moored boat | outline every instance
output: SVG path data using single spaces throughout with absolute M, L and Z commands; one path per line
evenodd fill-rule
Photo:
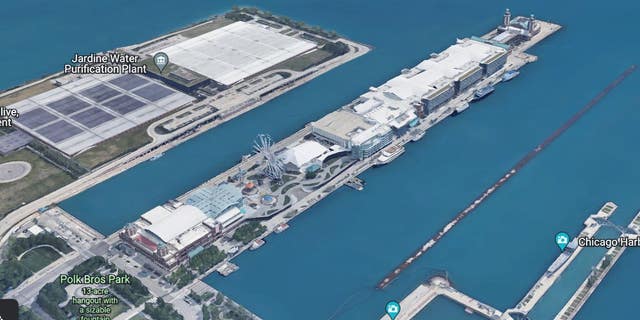
M 479 89 L 476 91 L 472 100 L 472 101 L 476 101 L 484 98 L 493 92 L 495 89 L 493 86 L 489 85 L 490 86 L 483 87 Z
M 521 73 L 517 70 L 510 70 L 506 72 L 505 72 L 502 77 L 502 82 L 506 82 L 511 80 L 520 74 Z
M 374 165 L 378 166 L 379 165 L 383 165 L 389 163 L 404 153 L 405 149 L 403 146 L 399 145 L 394 145 L 386 148 L 385 148 L 377 159 L 376 163 Z

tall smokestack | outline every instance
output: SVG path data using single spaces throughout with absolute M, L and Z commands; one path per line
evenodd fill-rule
M 510 22 L 511 16 L 510 10 L 507 8 L 503 17 L 503 25 L 505 28 L 509 26 Z

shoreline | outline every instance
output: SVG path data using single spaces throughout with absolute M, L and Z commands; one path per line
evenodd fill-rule
M 524 315 L 528 314 L 569 267 L 584 248 L 579 246 L 571 251 L 566 251 L 560 254 L 518 303 L 512 308 L 502 311 L 485 303 L 479 301 L 455 289 L 447 277 L 435 276 L 413 290 L 400 301 L 401 311 L 396 320 L 408 320 L 417 315 L 439 296 L 443 296 L 459 304 L 465 308 L 465 312 L 474 313 L 488 319 L 515 320 L 513 316 Z M 574 239 L 583 236 L 593 237 L 601 227 L 606 227 L 605 223 L 597 222 L 602 220 L 607 221 L 614 214 L 618 207 L 614 202 L 606 202 L 595 214 L 591 214 L 583 223 L 584 227 Z M 582 285 L 555 319 L 571 319 L 573 317 L 559 318 L 585 285 Z M 624 250 L 620 250 L 614 259 L 598 280 L 598 284 L 615 263 Z M 637 228 L 640 215 L 640 211 L 632 220 L 629 226 L 633 225 Z M 388 320 L 389 316 L 383 315 L 380 320 Z M 591 288 L 591 293 L 597 285 Z M 573 309 L 573 315 L 578 312 Z M 612 248 L 608 253 L 617 249 Z M 585 302 L 586 298 L 580 302 Z
M 305 76 L 297 78 L 291 83 L 278 88 L 260 99 L 235 110 L 222 119 L 215 118 L 216 114 L 211 114 L 183 126 L 167 134 L 161 135 L 155 133 L 155 129 L 163 123 L 179 114 L 184 113 L 187 109 L 197 107 L 199 103 L 165 114 L 154 120 L 147 126 L 147 133 L 153 141 L 131 152 L 122 155 L 99 166 L 72 182 L 38 199 L 24 205 L 6 214 L 0 222 L 0 246 L 4 243 L 13 232 L 21 221 L 30 217 L 41 208 L 58 203 L 125 171 L 141 163 L 157 156 L 186 141 L 256 108 L 330 71 L 371 51 L 372 47 L 339 36 L 335 41 L 344 41 L 349 47 L 349 52 L 335 57 L 304 70 Z M 201 26 L 215 20 L 221 15 L 214 15 L 208 19 L 171 32 L 142 43 L 123 47 L 122 48 L 138 47 L 150 43 L 161 41 L 172 36 Z M 64 75 L 63 72 L 59 72 L 0 93 L 0 99 L 16 92 L 21 91 Z
M 355 161 L 342 171 L 325 179 L 321 186 L 295 201 L 287 208 L 265 219 L 258 219 L 268 229 L 254 240 L 262 240 L 272 234 L 279 225 L 287 223 L 345 184 L 351 179 L 372 167 L 376 166 L 378 157 L 389 147 L 404 148 L 405 144 L 412 142 L 414 137 L 411 133 L 416 131 L 425 132 L 454 113 L 455 107 L 463 103 L 469 103 L 473 99 L 475 90 L 487 86 L 496 85 L 501 82 L 502 75 L 509 70 L 516 70 L 531 62 L 537 61 L 537 57 L 524 52 L 527 49 L 560 30 L 561 26 L 544 21 L 538 20 L 542 25 L 540 32 L 530 39 L 511 49 L 504 66 L 493 74 L 479 81 L 448 101 L 444 103 L 427 116 L 411 130 L 395 138 L 390 144 L 366 158 Z M 262 160 L 260 155 L 251 155 L 250 157 L 199 185 L 172 200 L 184 201 L 193 192 L 199 188 L 213 186 L 229 180 L 235 173 L 248 169 L 260 164 Z M 220 236 L 210 244 L 215 246 L 220 250 L 234 253 L 202 274 L 198 276 L 199 280 L 206 277 L 238 256 L 251 247 L 251 243 L 239 245 L 226 241 L 224 236 Z M 312 131 L 309 124 L 302 129 L 274 144 L 273 149 L 278 150 L 300 139 Z M 230 234 L 232 230 L 228 230 L 224 234 Z M 115 233 L 121 233 L 121 229 Z

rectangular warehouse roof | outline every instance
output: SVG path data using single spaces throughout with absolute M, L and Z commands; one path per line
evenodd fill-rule
M 131 74 L 124 75 L 88 75 L 59 87 L 21 101 L 11 106 L 17 109 L 21 116 L 14 120 L 17 126 L 23 130 L 67 154 L 72 155 L 89 148 L 98 143 L 186 104 L 192 101 L 192 97 L 174 90 L 148 78 Z
M 312 126 L 334 135 L 345 140 L 349 140 L 352 136 L 358 132 L 364 131 L 374 126 L 373 124 L 367 123 L 364 118 L 354 113 L 343 110 L 339 110 L 330 113 L 317 121 L 311 123 Z
M 206 76 L 224 85 L 230 85 L 290 58 L 310 50 L 317 46 L 314 43 L 282 34 L 266 26 L 239 21 L 226 26 L 176 44 L 161 50 L 169 56 L 170 62 Z
M 26 145 L 32 141 L 32 137 L 26 133 L 20 130 L 16 130 L 12 132 L 1 136 L 0 137 L 0 155 L 5 155 Z
M 415 106 L 420 106 L 423 98 L 436 96 L 451 89 L 456 81 L 461 81 L 482 71 L 482 64 L 488 64 L 507 54 L 505 48 L 468 38 L 459 40 L 455 44 L 438 54 L 432 54 L 430 58 L 410 69 L 404 69 L 400 74 L 378 87 L 373 87 L 354 101 L 340 110 L 332 113 L 311 124 L 316 133 L 328 135 L 332 138 L 349 141 L 352 145 L 358 145 L 387 134 L 392 128 L 400 129 L 417 121 Z
M 423 61 L 413 68 L 403 70 L 401 74 L 391 79 L 379 87 L 363 95 L 364 101 L 376 100 L 387 106 L 397 109 L 408 109 L 408 102 L 417 101 L 426 96 L 436 95 L 450 87 L 454 81 L 463 79 L 479 70 L 481 63 L 489 63 L 508 53 L 504 48 L 472 39 L 457 39 L 457 42 L 440 53 L 431 55 L 431 58 Z M 366 105 L 362 101 L 361 105 L 356 106 L 355 112 L 362 113 L 371 109 L 372 101 Z

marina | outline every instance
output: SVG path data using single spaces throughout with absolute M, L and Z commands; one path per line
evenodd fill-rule
M 368 287 L 422 240 L 421 234 L 430 235 L 468 200 L 490 183 L 521 154 L 580 107 L 596 91 L 637 58 L 638 45 L 632 41 L 636 27 L 624 16 L 637 11 L 637 4 L 626 2 L 614 6 L 585 3 L 576 15 L 575 7 L 564 3 L 531 3 L 520 9 L 569 26 L 530 53 L 539 55 L 540 62 L 521 69 L 522 75 L 505 86 L 498 85 L 494 94 L 457 119 L 451 119 L 428 133 L 429 137 L 411 145 L 395 164 L 360 174 L 368 183 L 366 192 L 356 193 L 343 187 L 296 221 L 296 227 L 279 236 L 272 236 L 267 247 L 234 260 L 243 270 L 224 281 L 213 275 L 207 281 L 238 299 L 266 318 L 295 319 L 312 312 L 312 318 L 324 319 L 361 287 Z M 146 162 L 63 203 L 64 208 L 107 235 L 152 207 L 176 196 L 233 165 L 249 148 L 255 134 L 267 132 L 278 140 L 346 101 L 371 85 L 426 57 L 431 50 L 443 48 L 457 37 L 490 28 L 494 23 L 490 12 L 499 13 L 504 3 L 463 1 L 455 8 L 422 3 L 393 6 L 375 0 L 365 6 L 355 1 L 297 6 L 289 1 L 260 4 L 272 12 L 279 12 L 327 27 L 375 45 L 372 53 L 276 100 L 267 107 L 248 114 L 171 151 L 155 162 Z M 412 266 L 413 275 L 433 266 L 450 269 L 455 288 L 503 310 L 535 282 L 526 275 L 540 276 L 558 253 L 539 249 L 552 238 L 537 235 L 563 230 L 575 235 L 569 222 L 578 220 L 575 213 L 595 206 L 593 199 L 614 195 L 616 201 L 635 207 L 633 191 L 638 181 L 633 137 L 638 118 L 633 97 L 639 79 L 634 75 L 559 141 L 506 188 L 461 225 L 424 258 Z M 20 14 L 7 16 L 6 24 L 14 26 L 3 38 L 11 50 L 4 52 L 4 61 L 16 61 L 5 70 L 5 88 L 58 69 L 70 52 L 84 52 L 130 44 L 228 9 L 228 4 L 188 1 L 172 6 L 162 3 L 145 7 L 131 2 L 131 12 L 147 12 L 144 22 L 111 3 L 86 4 L 86 11 L 103 13 L 88 20 L 85 15 L 75 15 L 73 19 L 59 19 L 69 13 L 55 4 L 42 11 L 31 3 L 9 0 L 6 5 L 7 12 L 29 12 L 33 19 L 24 19 Z M 635 267 L 639 262 L 637 249 L 627 251 L 575 318 L 588 320 L 633 318 L 633 293 L 638 284 Z M 376 319 L 386 298 L 399 299 L 419 283 L 409 271 L 385 290 L 373 293 L 369 299 L 350 309 L 341 319 Z M 459 319 L 436 300 L 420 319 Z M 503 229 L 517 229 L 522 241 L 500 247 L 507 257 L 495 252 L 490 244 L 517 236 Z M 295 249 L 293 243 L 309 251 L 320 238 L 324 245 L 311 256 Z M 401 233 L 378 227 L 389 222 L 386 217 L 397 219 Z M 35 31 L 27 25 L 31 20 L 58 26 Z M 339 288 L 321 280 L 323 272 L 342 284 Z M 625 205 L 614 218 L 627 220 Z M 475 235 L 482 230 L 494 230 L 481 239 Z M 316 306 L 305 295 L 311 286 Z M 283 309 L 280 301 L 300 301 Z M 323 263 L 340 260 L 340 268 Z M 456 161 L 458 154 L 466 154 L 467 161 Z M 379 33 L 381 17 L 389 18 Z M 386 259 L 378 259 L 378 252 L 388 252 Z M 451 300 L 441 298 L 446 304 L 456 306 Z M 509 262 L 519 261 L 517 271 Z M 387 241 L 374 241 L 381 234 Z M 438 15 L 424 17 L 436 9 Z M 371 239 L 364 245 L 359 238 Z M 609 49 L 602 50 L 602 39 Z M 123 28 L 100 28 L 109 25 Z M 259 289 L 266 294 L 253 294 Z
M 635 71 L 636 66 L 634 65 L 628 68 L 595 97 L 590 101 L 571 118 L 531 151 L 522 158 L 506 173 L 496 182 L 478 197 L 467 207 L 458 214 L 434 236 L 407 259 L 381 280 L 376 287 L 379 289 L 383 289 L 391 283 L 404 270 L 418 258 L 430 249 L 458 223 L 473 211 L 499 188 L 510 179 L 524 167 L 534 158 L 567 130 L 611 91 L 621 83 L 621 82 Z
M 475 110 L 466 114 L 461 121 L 451 121 L 433 131 L 429 131 L 429 138 L 408 149 L 396 165 L 377 170 L 369 171 L 363 176 L 370 184 L 366 193 L 348 196 L 339 193 L 323 201 L 323 205 L 312 210 L 313 218 L 309 217 L 296 222 L 296 227 L 284 234 L 287 239 L 266 248 L 257 255 L 248 255 L 237 262 L 242 265 L 242 277 L 234 277 L 219 282 L 214 276 L 209 282 L 228 291 L 245 303 L 269 318 L 276 317 L 289 319 L 288 314 L 298 315 L 309 310 L 317 311 L 318 319 L 325 317 L 331 307 L 313 306 L 304 302 L 285 311 L 273 306 L 278 304 L 279 297 L 289 297 L 287 291 L 303 292 L 306 284 L 306 274 L 292 269 L 300 267 L 286 267 L 282 265 L 277 269 L 283 269 L 290 273 L 290 282 L 305 283 L 298 285 L 293 284 L 284 291 L 266 279 L 261 279 L 266 261 L 286 261 L 287 257 L 297 252 L 287 245 L 286 240 L 304 244 L 306 248 L 310 245 L 305 236 L 301 236 L 297 229 L 303 226 L 306 232 L 316 236 L 327 229 L 343 223 L 352 225 L 360 220 L 348 219 L 349 216 L 358 215 L 356 210 L 371 210 L 371 206 L 364 205 L 384 197 L 379 191 L 381 185 L 396 185 L 401 182 L 393 177 L 408 176 L 415 177 L 415 183 L 406 182 L 408 188 L 422 189 L 423 193 L 433 195 L 424 197 L 429 199 L 419 207 L 407 204 L 408 210 L 421 210 L 424 205 L 424 214 L 418 218 L 405 214 L 397 217 L 428 228 L 433 225 L 433 221 L 444 214 L 437 212 L 453 212 L 449 205 L 434 205 L 432 199 L 436 195 L 442 203 L 452 204 L 471 197 L 461 188 L 446 191 L 424 184 L 427 179 L 440 183 L 444 182 L 436 171 L 427 167 L 438 169 L 438 163 L 450 163 L 456 167 L 456 172 L 447 172 L 447 181 L 460 182 L 455 180 L 457 175 L 466 175 L 469 182 L 487 179 L 496 174 L 490 168 L 506 166 L 499 159 L 507 159 L 522 152 L 517 146 L 532 144 L 536 141 L 527 141 L 532 138 L 536 140 L 557 123 L 566 115 L 562 112 L 569 112 L 580 105 L 563 105 L 560 109 L 557 104 L 562 97 L 582 99 L 580 92 L 589 92 L 596 91 L 600 81 L 604 81 L 630 59 L 623 57 L 615 61 L 607 60 L 605 54 L 592 50 L 589 58 L 583 57 L 579 53 L 593 48 L 593 38 L 603 34 L 629 34 L 624 27 L 625 23 L 613 23 L 609 26 L 601 24 L 596 27 L 591 28 L 582 21 L 586 19 L 598 19 L 590 11 L 580 18 L 568 13 L 573 11 L 560 4 L 557 10 L 544 10 L 541 5 L 535 4 L 530 8 L 524 8 L 536 12 L 542 17 L 548 17 L 571 26 L 537 49 L 535 54 L 539 54 L 542 62 L 523 69 L 525 78 L 519 79 L 507 87 L 498 87 L 496 94 L 473 108 L 488 106 L 485 110 Z M 415 31 L 398 21 L 398 26 L 390 26 L 390 31 L 410 40 L 403 45 L 404 40 L 390 41 L 386 37 L 370 35 L 377 47 L 367 60 L 358 61 L 347 66 L 344 73 L 337 71 L 326 76 L 320 84 L 307 86 L 298 92 L 292 92 L 292 97 L 286 96 L 277 100 L 277 108 L 269 108 L 270 112 L 258 112 L 258 116 L 248 115 L 238 120 L 242 125 L 229 124 L 220 128 L 224 134 L 208 134 L 178 150 L 168 153 L 162 160 L 144 165 L 144 170 L 135 169 L 132 173 L 105 183 L 98 188 L 79 196 L 65 204 L 71 211 L 103 232 L 112 228 L 110 224 L 102 225 L 96 217 L 107 216 L 108 211 L 114 213 L 110 217 L 118 227 L 135 218 L 139 213 L 196 185 L 213 173 L 225 170 L 232 159 L 238 158 L 240 154 L 246 153 L 248 142 L 259 132 L 268 132 L 278 139 L 298 129 L 298 125 L 308 121 L 325 112 L 327 106 L 343 103 L 330 98 L 325 94 L 321 96 L 314 93 L 325 89 L 330 90 L 340 96 L 355 94 L 353 90 L 345 89 L 351 85 L 365 88 L 370 85 L 371 76 L 381 79 L 405 66 L 413 64 L 423 53 L 424 46 L 447 44 L 462 33 L 480 31 L 486 25 L 482 22 L 479 30 L 477 18 L 482 9 L 469 2 L 467 9 L 449 13 L 451 18 L 454 13 L 464 19 L 453 32 L 451 28 L 440 28 L 436 31 L 428 30 L 432 25 L 439 26 L 444 25 L 445 21 L 431 21 L 424 24 L 426 30 Z M 602 192 L 614 192 L 624 199 L 629 197 L 629 193 L 622 190 L 624 186 L 634 185 L 631 180 L 633 175 L 624 175 L 628 178 L 613 174 L 607 178 L 614 181 L 606 190 L 590 182 L 603 179 L 601 175 L 591 174 L 582 171 L 578 165 L 575 172 L 568 172 L 579 178 L 581 184 L 592 184 L 588 188 L 578 185 L 568 176 L 547 168 L 551 166 L 565 169 L 556 161 L 546 161 L 533 171 L 540 177 L 534 181 L 526 176 L 521 176 L 520 183 L 534 184 L 552 174 L 559 177 L 545 188 L 556 192 L 560 189 L 572 190 L 558 199 L 548 196 L 548 192 L 531 188 L 525 188 L 529 198 L 535 198 L 548 203 L 552 201 L 564 210 L 568 210 L 567 205 L 583 198 L 587 188 L 590 195 Z M 593 115 L 601 123 L 619 123 L 611 134 L 621 137 L 610 146 L 607 137 L 593 137 L 591 143 L 596 147 L 610 147 L 609 152 L 621 156 L 617 161 L 606 161 L 598 162 L 598 171 L 607 172 L 634 172 L 624 159 L 628 153 L 619 147 L 629 140 L 622 135 L 636 117 L 630 108 L 626 107 L 627 101 L 624 97 L 627 91 L 622 87 L 612 98 L 611 112 L 601 110 Z M 518 287 L 518 272 L 513 272 L 508 274 L 502 284 L 496 286 L 504 293 L 496 295 L 493 290 L 486 289 L 487 283 L 473 279 L 459 279 L 455 283 L 485 301 L 499 306 L 504 304 L 505 297 L 511 295 Z M 456 255 L 442 256 L 441 251 L 448 249 L 454 244 L 465 240 L 470 236 L 469 231 L 460 230 L 458 235 L 440 243 L 439 250 L 432 251 L 430 257 L 417 266 L 421 268 L 431 260 L 437 259 L 439 264 L 445 265 L 459 263 L 471 264 L 476 257 L 496 256 L 485 250 L 477 250 L 477 254 L 470 254 L 468 259 L 461 258 Z M 329 20 L 326 10 L 316 8 L 318 15 L 315 21 L 323 25 L 331 26 L 352 36 L 357 39 L 369 34 L 363 30 L 372 27 L 375 19 L 367 17 L 362 25 L 345 24 L 340 22 L 348 20 L 344 14 L 337 14 L 339 19 L 335 19 L 333 12 Z M 374 261 L 361 256 L 356 259 L 341 257 L 341 247 L 328 243 L 326 251 L 332 251 L 330 255 L 320 250 L 318 255 L 325 259 L 340 259 L 348 267 L 335 273 L 338 277 L 343 272 L 348 273 L 350 269 L 363 270 L 357 263 L 362 260 L 376 273 L 383 274 L 388 266 L 381 267 Z M 335 306 L 342 302 L 328 299 L 336 295 L 340 297 L 349 295 L 354 283 L 358 286 L 370 285 L 370 279 L 363 280 L 357 276 L 344 281 L 346 289 L 336 290 L 333 286 L 312 283 L 318 296 L 327 301 L 326 305 Z M 518 192 L 507 196 L 512 201 L 502 199 L 493 202 L 484 210 L 518 210 L 519 215 L 528 216 L 537 211 L 541 215 L 555 217 L 533 203 L 527 208 L 513 207 L 513 202 L 523 203 L 526 199 L 519 195 L 521 190 L 517 188 Z M 478 157 L 473 161 L 486 168 L 487 174 L 476 173 L 466 164 L 448 160 L 463 150 L 477 155 L 475 145 L 483 152 L 494 156 Z M 580 139 L 575 136 L 566 136 L 565 143 L 559 146 L 567 150 L 566 159 L 575 159 L 569 154 L 578 151 L 581 155 L 579 162 L 594 164 L 593 160 L 594 156 L 580 147 Z M 173 168 L 184 167 L 180 172 L 180 179 L 168 177 L 161 183 L 156 182 L 151 186 L 135 183 L 133 176 L 143 180 L 149 177 L 160 177 L 169 165 Z M 617 288 L 628 291 L 622 280 L 615 280 L 625 272 L 629 275 L 628 264 L 637 262 L 633 250 L 629 250 L 630 257 L 621 260 L 623 271 L 616 269 L 607 280 L 607 284 L 614 279 Z M 391 287 L 378 295 L 400 297 L 408 287 L 413 287 L 417 284 L 409 276 L 398 281 Z M 601 313 L 603 301 L 609 301 L 600 294 L 591 298 L 601 301 L 596 307 L 589 302 L 589 319 L 604 318 Z M 485 228 L 495 218 L 488 215 L 476 218 L 465 223 L 472 225 L 472 230 Z M 466 130 L 478 133 L 475 137 L 499 132 L 501 136 L 496 136 L 496 141 L 488 145 L 479 139 L 465 137 Z M 374 220 L 383 221 L 388 211 L 384 213 L 372 211 L 364 228 L 378 231 Z M 132 210 L 122 210 L 120 204 L 112 202 L 104 209 L 99 193 L 104 194 L 104 198 L 120 198 L 130 206 Z M 263 286 L 270 288 L 268 298 L 257 298 L 243 292 L 252 292 L 254 286 Z M 289 111 L 300 105 L 301 101 L 309 101 L 307 117 L 301 117 Z M 476 278 L 491 274 L 490 270 L 478 266 L 470 269 L 470 277 Z M 440 307 L 425 313 L 430 318 L 452 318 Z M 358 308 L 379 311 L 382 302 L 375 299 Z M 611 40 L 611 45 L 628 51 L 634 49 L 635 45 L 622 43 L 615 38 Z M 589 74 L 578 71 L 571 77 L 577 64 L 583 66 L 594 60 L 599 61 L 591 65 Z M 417 156 L 422 160 L 420 170 L 408 169 L 404 170 L 400 167 L 411 165 Z M 362 11 L 369 17 L 378 16 L 379 10 L 374 3 L 370 8 L 366 8 Z M 549 152 L 544 159 L 565 159 L 565 153 L 558 152 Z M 553 77 L 560 70 L 568 70 L 569 79 L 558 80 Z M 402 200 L 409 193 L 391 190 L 388 195 Z M 276 4 L 265 4 L 274 12 L 283 12 L 283 6 Z M 439 142 L 445 134 L 452 145 L 446 147 L 439 147 Z M 528 127 L 529 134 L 525 134 L 509 126 L 510 122 L 521 128 Z M 274 128 L 259 124 L 263 120 L 278 123 Z M 336 241 L 341 241 L 344 247 L 351 238 L 344 239 L 338 232 Z M 409 13 L 406 20 L 417 21 L 420 17 L 416 14 Z M 570 40 L 574 49 L 566 51 L 562 45 Z M 378 250 L 388 250 L 384 243 L 374 242 Z M 522 274 L 530 273 L 531 266 L 522 266 Z M 321 264 L 312 257 L 307 257 L 300 261 L 312 261 L 317 265 Z M 518 224 L 519 229 L 525 232 L 530 229 L 527 225 Z M 380 210 L 393 210 L 382 206 L 379 200 L 375 203 Z M 252 132 L 244 134 L 235 129 L 237 126 Z M 609 170 L 613 162 L 621 166 L 614 171 Z M 276 268 L 267 268 L 269 274 L 278 274 Z M 411 248 L 409 243 L 409 248 L 400 246 L 401 252 L 410 252 Z M 531 251 L 530 244 L 525 242 L 522 249 Z M 582 122 L 582 127 L 592 127 L 592 122 Z M 608 292 L 607 297 L 613 296 L 606 287 L 597 291 Z M 467 268 L 456 267 L 452 269 L 460 273 Z M 563 83 L 562 90 L 555 90 L 559 81 Z M 589 138 L 583 132 L 576 128 L 579 136 Z M 145 197 L 139 196 L 137 190 L 144 190 Z M 329 214 L 331 210 L 340 212 L 339 216 Z M 547 232 L 555 227 L 541 228 L 542 232 Z M 555 218 L 551 224 L 562 226 L 562 222 L 556 222 Z M 602 14 L 613 14 L 606 7 Z M 529 128 L 527 118 L 536 125 Z M 355 75 L 359 72 L 368 75 L 365 81 L 362 75 Z M 177 22 L 173 21 L 167 24 L 170 29 Z M 357 232 L 358 235 L 372 236 L 365 232 Z M 503 4 L 491 4 L 500 10 Z M 487 126 L 499 129 L 487 132 Z M 425 5 L 419 5 L 422 11 L 429 8 Z M 291 14 L 298 14 L 300 10 L 292 9 Z M 305 219 L 314 221 L 314 224 L 304 223 Z M 334 217 L 332 222 L 327 221 L 326 216 Z M 260 265 L 259 271 L 254 270 L 253 265 Z M 369 250 L 363 249 L 370 256 L 375 256 Z M 496 269 L 509 269 L 503 264 Z M 426 232 L 408 229 L 417 234 Z M 152 27 L 142 26 L 138 29 L 144 30 Z M 621 112 L 628 121 L 620 119 Z M 124 192 L 113 192 L 114 187 Z M 90 205 L 85 199 L 95 200 Z M 393 52 L 394 56 L 389 56 L 386 52 Z M 193 153 L 196 146 L 201 150 Z M 589 40 L 580 34 L 589 35 Z M 463 143 L 468 140 L 474 145 Z M 630 6 L 623 6 L 628 12 Z M 594 128 L 605 129 L 602 125 Z M 510 221 L 509 227 L 516 226 Z M 345 319 L 359 318 L 346 316 Z M 504 250 L 512 250 L 508 245 Z M 587 12 L 593 9 L 588 5 Z M 394 243 L 392 247 L 397 248 L 398 244 Z M 263 301 L 267 303 L 268 307 L 263 306 Z M 396 255 L 395 260 L 403 258 Z M 220 143 L 224 137 L 226 143 Z M 197 162 L 195 158 L 204 158 Z M 206 166 L 206 170 L 197 168 Z M 508 131 L 509 138 L 504 138 Z M 457 150 L 453 155 L 451 149 Z M 473 186 L 479 190 L 483 187 Z M 206 139 L 207 143 L 199 143 Z M 351 202 L 359 202 L 357 206 Z M 214 147 L 216 152 L 210 152 Z M 353 235 L 353 229 L 348 234 Z M 486 12 L 482 16 L 486 19 Z M 571 55 L 567 51 L 574 51 Z M 586 42 L 590 45 L 585 48 Z M 534 100 L 536 105 L 529 101 Z M 629 85 L 636 83 L 632 81 Z M 630 279 L 634 277 L 624 277 Z
M 263 238 L 276 229 L 279 224 L 287 222 L 360 173 L 369 168 L 389 163 L 405 153 L 404 144 L 412 140 L 412 131 L 418 130 L 423 132 L 454 113 L 454 106 L 474 98 L 469 93 L 492 87 L 506 70 L 516 69 L 536 58 L 519 51 L 543 39 L 559 29 L 558 25 L 530 18 L 516 17 L 527 22 L 528 29 L 519 33 L 514 39 L 523 40 L 513 47 L 492 39 L 512 30 L 498 28 L 499 33 L 490 33 L 483 38 L 473 37 L 461 39 L 441 53 L 435 53 L 412 69 L 404 69 L 400 75 L 377 87 L 373 87 L 352 102 L 308 125 L 297 133 L 277 143 L 273 142 L 269 135 L 259 134 L 254 143 L 254 156 L 243 157 L 241 163 L 175 199 L 142 214 L 141 219 L 129 224 L 119 233 L 121 238 L 168 269 L 173 269 L 200 247 L 214 245 L 224 251 L 240 247 L 234 257 L 247 248 L 234 241 L 224 241 L 224 235 L 251 219 L 269 219 L 261 223 L 268 231 L 249 245 L 248 250 L 255 250 L 264 244 Z M 393 279 L 386 278 L 376 287 L 383 288 Z M 174 221 L 177 216 L 188 216 L 184 221 Z M 352 181 L 352 185 L 359 191 L 363 186 Z M 511 28 L 508 19 L 503 22 Z
M 514 320 L 525 318 L 547 292 L 557 281 L 572 262 L 584 248 L 575 245 L 575 240 L 580 237 L 593 238 L 600 228 L 610 226 L 608 221 L 613 213 L 617 210 L 618 206 L 612 202 L 606 202 L 598 212 L 589 216 L 584 223 L 584 228 L 572 241 L 573 245 L 562 252 L 541 277 L 531 288 L 516 306 L 503 312 L 493 307 L 468 296 L 452 287 L 449 279 L 445 276 L 434 276 L 414 290 L 400 302 L 402 312 L 395 318 L 401 320 L 411 320 L 424 309 L 438 296 L 444 296 L 461 305 L 466 312 L 479 314 L 487 319 Z M 625 247 L 612 247 L 603 258 L 609 261 L 605 266 L 600 262 L 589 277 L 575 293 L 554 319 L 559 320 L 569 320 L 573 318 L 587 299 L 624 251 Z M 640 211 L 628 226 L 628 230 L 633 230 L 629 236 L 637 238 L 640 227 Z M 380 320 L 386 320 L 391 319 L 385 315 Z
M 611 247 L 605 254 L 599 263 L 594 267 L 592 271 L 554 319 L 555 320 L 569 320 L 574 318 L 588 299 L 595 291 L 608 273 L 616 263 L 627 247 Z M 624 233 L 620 236 L 627 236 L 633 239 L 637 239 L 640 232 L 640 212 L 638 212 L 633 219 L 627 226 L 629 233 Z

